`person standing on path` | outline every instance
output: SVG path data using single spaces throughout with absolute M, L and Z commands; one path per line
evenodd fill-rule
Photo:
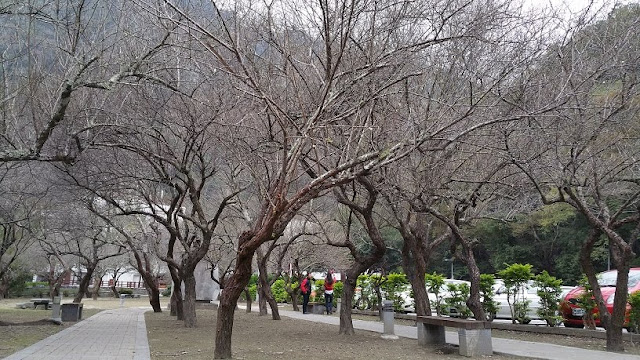
M 303 314 L 307 314 L 308 312 L 308 305 L 311 293 L 311 281 L 312 277 L 310 273 L 304 273 L 302 274 L 307 276 L 303 279 L 300 286 L 303 297 Z
M 333 274 L 333 270 L 329 270 L 325 279 L 324 286 L 325 305 L 327 314 L 333 313 L 333 294 L 335 279 Z

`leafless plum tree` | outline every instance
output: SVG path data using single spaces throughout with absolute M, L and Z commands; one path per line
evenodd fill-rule
M 217 324 L 215 358 L 231 357 L 231 337 L 236 301 L 250 277 L 252 259 L 259 246 L 278 237 L 301 208 L 333 187 L 351 181 L 362 174 L 368 174 L 404 156 L 431 139 L 437 139 L 440 144 L 453 142 L 461 134 L 484 125 L 477 122 L 471 125 L 461 121 L 460 116 L 422 126 L 415 126 L 420 115 L 394 113 L 391 99 L 402 93 L 404 81 L 423 74 L 426 49 L 437 48 L 464 38 L 476 38 L 477 29 L 495 19 L 495 7 L 473 6 L 471 2 L 378 2 L 370 3 L 321 1 L 301 7 L 296 1 L 280 1 L 257 5 L 233 2 L 225 9 L 215 2 L 195 12 L 185 4 L 166 0 L 159 6 L 148 5 L 149 11 L 200 42 L 209 65 L 215 67 L 216 81 L 223 76 L 244 100 L 244 115 L 237 118 L 237 148 L 242 154 L 242 159 L 254 172 L 254 180 L 260 190 L 262 205 L 254 211 L 252 227 L 239 236 L 236 267 L 222 295 Z M 490 123 L 510 120 L 495 117 L 485 121 Z M 318 177 L 308 177 L 310 168 Z M 402 119 L 403 127 L 396 126 Z
M 3 3 L 0 24 L 0 41 L 4 45 L 0 56 L 0 162 L 33 161 L 72 162 L 105 128 L 117 121 L 109 116 L 109 111 L 104 105 L 112 101 L 113 92 L 145 82 L 177 90 L 167 81 L 163 80 L 163 62 L 154 62 L 154 57 L 168 47 L 169 29 L 155 29 L 151 32 L 146 12 L 137 10 L 133 1 L 125 0 L 104 2 L 83 0 L 61 2 L 39 1 Z
M 569 204 L 587 219 L 592 229 L 581 249 L 580 263 L 593 288 L 600 315 L 600 320 L 607 329 L 607 351 L 623 351 L 622 330 L 624 323 L 628 290 L 627 285 L 630 262 L 635 256 L 633 247 L 640 230 L 638 153 L 640 149 L 637 138 L 639 129 L 638 114 L 639 79 L 637 70 L 640 65 L 637 50 L 640 7 L 636 4 L 614 8 L 607 18 L 591 21 L 588 13 L 572 20 L 570 29 L 548 49 L 548 55 L 539 66 L 540 70 L 530 79 L 538 85 L 513 102 L 516 106 L 526 109 L 543 102 L 560 101 L 563 105 L 546 116 L 532 116 L 529 121 L 513 131 L 507 139 L 508 155 L 529 179 L 545 204 L 561 202 Z M 607 238 L 614 266 L 618 271 L 613 313 L 609 314 L 598 284 L 590 256 L 595 242 L 601 235 Z

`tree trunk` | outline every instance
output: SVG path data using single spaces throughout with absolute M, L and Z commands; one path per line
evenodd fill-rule
M 272 313 L 272 320 L 279 320 L 281 319 L 278 308 L 277 303 L 271 292 L 269 286 L 268 290 L 269 289 L 266 293 L 266 299 L 271 309 Z
M 162 310 L 160 302 L 160 292 L 158 286 L 156 285 L 155 287 L 147 288 L 147 289 L 149 296 L 149 301 L 151 306 L 152 306 L 154 313 L 158 313 L 162 312 Z
M 237 257 L 235 270 L 229 279 L 228 283 L 225 286 L 225 290 L 222 294 L 216 323 L 216 331 L 214 355 L 214 359 L 229 359 L 232 357 L 231 348 L 231 338 L 233 329 L 234 315 L 238 298 L 249 282 L 251 275 L 251 264 L 253 256 L 253 252 L 249 251 L 245 253 L 240 252 Z M 241 235 L 240 244 L 246 239 L 247 235 Z
M 93 274 L 95 269 L 95 265 L 91 266 L 89 266 L 88 265 L 86 274 L 81 278 L 78 291 L 75 296 L 73 300 L 73 303 L 80 303 L 84 297 L 85 293 L 88 293 L 88 288 L 90 283 L 93 278 Z
M 258 301 L 259 311 L 259 316 L 265 316 L 268 314 L 267 307 L 267 300 L 265 287 L 263 282 L 259 280 L 257 286 Z
M 622 331 L 624 326 L 628 293 L 628 285 L 630 262 L 633 257 L 628 255 L 633 253 L 629 245 L 625 243 L 615 243 L 613 239 L 609 239 L 609 245 L 612 250 L 612 257 L 618 270 L 616 285 L 615 297 L 613 307 L 613 313 L 607 325 L 606 331 L 607 335 L 607 350 L 615 352 L 624 352 L 624 343 L 622 337 Z
M 170 273 L 173 283 L 172 287 L 172 291 L 170 311 L 170 316 L 177 316 L 177 320 L 182 320 L 184 319 L 182 295 L 181 289 L 182 285 L 182 280 L 176 268 L 170 265 L 169 268 Z
M 183 309 L 184 323 L 185 327 L 190 328 L 196 327 L 197 323 L 195 307 L 196 303 L 196 282 L 195 277 L 192 273 L 184 276 L 185 292 L 185 298 L 183 304 Z
M 182 295 L 181 290 L 181 283 L 176 284 L 175 282 L 174 285 L 171 298 L 171 303 L 170 316 L 176 316 L 178 320 L 184 320 L 183 303 Z
M 422 316 L 427 315 L 431 315 L 432 312 L 425 284 L 426 267 L 422 266 L 425 261 L 418 261 L 417 257 L 421 255 L 414 241 L 404 238 L 404 242 L 402 250 L 403 267 L 407 276 L 413 291 L 415 304 L 414 308 L 417 315 Z M 440 309 L 436 309 L 437 314 L 440 315 Z
M 231 339 L 233 327 L 233 323 L 236 306 L 233 301 L 233 297 L 230 291 L 223 292 L 218 310 L 216 325 L 216 331 L 214 355 L 214 359 L 231 359 Z
M 8 298 L 9 281 L 7 280 L 0 279 L 0 300 L 7 298 Z
M 342 274 L 343 282 L 343 291 L 341 303 L 340 316 L 340 321 L 339 334 L 353 335 L 355 333 L 354 328 L 352 322 L 352 318 L 351 313 L 353 306 L 352 306 L 357 280 L 358 273 L 354 276 Z
M 473 252 L 473 242 L 467 239 L 459 239 L 463 248 L 464 256 L 463 260 L 467 266 L 469 273 L 471 285 L 470 286 L 470 295 L 466 303 L 469 308 L 472 312 L 476 320 L 485 321 L 487 318 L 484 309 L 480 300 L 480 271 Z
M 99 296 L 100 288 L 101 290 L 102 275 L 96 275 L 96 276 L 94 279 L 94 284 L 92 292 L 92 298 L 93 300 L 97 300 Z
M 293 289 L 289 294 L 291 299 L 293 312 L 294 311 L 300 311 L 298 301 L 299 290 L 297 289 Z
M 259 301 L 260 307 L 260 315 L 267 315 L 267 310 L 266 305 L 269 304 L 272 312 L 272 320 L 280 320 L 279 309 L 278 311 L 277 303 L 272 293 L 268 278 L 266 258 L 269 255 L 264 255 L 260 247 L 256 251 L 259 274 L 258 275 L 258 287 L 260 290 L 260 297 Z
M 131 246 L 132 251 L 134 255 L 136 262 L 136 267 L 138 271 L 141 275 L 145 285 L 145 287 L 150 297 L 149 300 L 154 312 L 162 312 L 159 297 L 160 293 L 156 279 L 153 275 L 153 272 L 150 265 L 152 261 L 150 261 L 147 253 L 143 252 L 141 257 L 139 252 L 134 248 L 136 247 Z
M 115 285 L 117 283 L 114 281 L 113 285 L 110 286 L 110 288 L 112 292 L 114 297 L 117 298 L 119 297 L 119 293 Z
M 448 226 L 451 231 L 453 238 L 453 244 L 452 253 L 455 253 L 455 246 L 459 244 L 462 248 L 462 255 L 460 260 L 464 262 L 468 269 L 471 279 L 470 296 L 466 303 L 469 308 L 473 313 L 475 319 L 485 321 L 486 317 L 484 309 L 480 300 L 480 273 L 473 251 L 476 242 L 465 237 L 460 227 L 460 219 L 464 209 L 455 212 L 453 221 L 436 210 L 428 207 L 426 210 Z
M 244 289 L 246 300 L 246 313 L 251 313 L 252 309 L 252 297 L 248 287 Z

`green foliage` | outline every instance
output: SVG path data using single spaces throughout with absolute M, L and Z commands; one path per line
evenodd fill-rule
M 375 287 L 381 280 L 379 275 L 369 275 L 361 274 L 358 278 L 356 288 L 360 288 L 360 294 L 355 294 L 356 296 L 354 299 L 354 307 L 362 310 L 366 309 L 370 309 L 376 307 L 378 300 L 375 291 Z
M 47 289 L 39 288 L 35 288 L 30 290 L 30 297 L 43 298 L 47 297 L 49 296 L 49 292 Z
M 640 291 L 637 291 L 629 295 L 628 302 L 630 304 L 631 308 L 629 315 L 629 326 L 632 331 L 636 333 L 640 333 Z
M 272 284 L 271 289 L 272 295 L 273 295 L 276 302 L 281 303 L 285 303 L 289 300 L 289 295 L 286 290 L 285 285 L 286 285 L 284 280 L 282 279 L 278 279 Z
M 336 302 L 338 298 L 341 298 L 342 296 L 344 287 L 344 283 L 340 281 L 337 281 L 334 285 L 334 302 Z
M 404 309 L 404 300 L 399 294 L 405 289 L 408 284 L 407 278 L 405 274 L 397 273 L 392 273 L 387 275 L 381 283 L 381 288 L 383 297 L 387 300 L 393 301 L 394 310 L 399 311 Z
M 171 291 L 172 287 L 171 285 L 168 285 L 166 289 L 162 291 L 161 295 L 165 297 L 167 297 L 171 295 Z
M 528 282 L 533 276 L 532 269 L 532 265 L 528 264 L 523 264 L 515 263 L 498 272 L 498 276 L 503 279 L 505 287 L 507 290 L 507 299 L 511 311 L 513 322 L 517 321 L 521 323 L 528 323 L 530 320 L 527 315 L 529 308 L 530 301 L 526 300 L 524 294 Z
M 251 300 L 256 300 L 257 298 L 257 283 L 255 283 L 248 286 L 249 293 L 251 297 Z M 246 298 L 243 300 L 247 300 Z M 244 291 L 243 294 L 244 296 Z
M 438 316 L 442 314 L 442 297 L 441 290 L 444 284 L 445 276 L 441 274 L 435 272 L 431 274 L 425 274 L 425 281 L 426 287 L 428 292 L 434 294 L 436 299 L 435 301 L 431 301 L 430 305 L 432 309 L 435 309 Z
M 321 280 L 317 280 L 313 281 L 312 292 L 310 299 L 311 302 L 324 302 L 324 279 L 319 279 Z
M 480 274 L 480 297 L 481 295 L 483 309 L 488 319 L 493 319 L 498 310 L 498 303 L 494 299 L 494 295 L 495 297 L 493 286 L 495 283 L 495 276 L 492 274 Z
M 593 291 L 592 287 L 590 285 L 586 276 L 583 276 L 579 282 L 579 286 L 581 286 L 584 290 L 578 298 L 578 306 L 584 309 L 585 313 L 583 318 L 585 327 L 591 329 L 595 329 L 595 316 L 594 311 L 597 307 L 597 304 L 594 298 Z
M 31 274 L 25 271 L 21 271 L 16 273 L 14 273 L 13 277 L 9 283 L 8 293 L 9 297 L 21 297 L 25 293 L 28 288 L 33 287 L 37 284 L 39 285 L 37 287 L 45 288 L 49 285 L 45 282 L 37 282 L 39 283 L 28 282 L 29 279 L 31 279 Z M 30 287 L 29 284 L 33 284 Z
M 559 315 L 558 310 L 559 299 L 561 291 L 562 280 L 556 278 L 548 274 L 547 270 L 534 277 L 534 284 L 538 289 L 537 294 L 540 298 L 540 306 L 537 312 L 541 319 L 545 320 L 548 326 L 553 327 L 560 323 L 563 317 Z
M 48 287 L 48 283 L 46 282 L 40 281 L 42 282 L 37 282 L 25 281 L 27 282 L 23 282 L 24 286 L 29 289 L 34 288 L 44 288 Z M 30 275 L 29 278 L 31 277 Z
M 470 291 L 469 285 L 465 283 L 455 284 L 448 283 L 447 285 L 447 289 L 450 293 L 452 295 L 444 300 L 444 306 L 445 314 L 450 315 L 454 314 L 462 318 L 467 318 L 473 314 L 467 306 L 466 302 L 469 297 Z M 455 308 L 455 312 L 450 311 Z
M 131 295 L 133 294 L 133 290 L 131 289 L 122 288 L 118 289 L 119 294 L 123 295 L 121 294 Z
M 507 288 L 515 286 L 524 286 L 533 276 L 532 269 L 532 265 L 528 264 L 523 264 L 516 263 L 509 265 L 504 269 L 498 272 L 498 276 L 503 279 L 504 283 Z
M 481 239 L 481 243 L 477 252 L 478 265 L 483 273 L 494 273 L 503 268 L 503 264 L 520 263 L 530 263 L 534 268 L 547 271 L 558 278 L 563 280 L 565 284 L 576 284 L 582 273 L 578 260 L 579 250 L 582 241 L 588 232 L 589 226 L 584 217 L 565 204 L 556 204 L 552 206 L 543 208 L 528 215 L 523 215 L 508 223 L 494 220 L 483 220 L 476 222 L 473 227 L 466 230 L 470 237 Z M 597 271 L 606 270 L 606 247 L 602 247 L 605 251 L 594 260 Z M 600 254 L 600 250 L 597 246 L 593 254 Z

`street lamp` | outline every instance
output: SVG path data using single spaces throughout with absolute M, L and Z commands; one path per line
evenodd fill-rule
M 449 278 L 454 279 L 454 259 L 453 257 L 451 258 L 445 258 L 444 261 L 446 262 L 450 262 L 450 267 L 451 277 Z

